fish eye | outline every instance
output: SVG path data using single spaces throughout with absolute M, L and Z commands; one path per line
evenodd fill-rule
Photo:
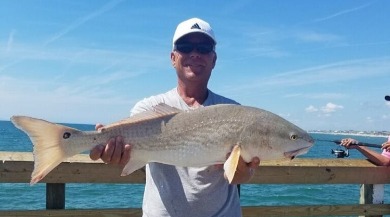
M 66 132 L 63 134 L 63 138 L 66 139 L 70 138 L 71 134 L 72 133 Z
M 294 134 L 292 134 L 291 136 L 290 134 L 290 139 L 293 140 L 299 139 L 298 138 L 298 136 Z

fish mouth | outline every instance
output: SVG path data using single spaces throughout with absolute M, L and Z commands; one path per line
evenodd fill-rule
M 309 147 L 306 147 L 295 150 L 287 152 L 284 152 L 284 156 L 287 158 L 292 160 L 293 159 L 297 156 L 299 155 L 306 154 L 311 147 L 312 146 L 307 146 Z

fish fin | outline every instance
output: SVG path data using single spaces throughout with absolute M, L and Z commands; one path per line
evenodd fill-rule
M 167 115 L 176 114 L 182 112 L 183 112 L 183 111 L 177 108 L 173 107 L 170 106 L 164 103 L 161 103 L 153 107 L 153 111 L 154 111 L 159 114 L 163 115 Z
M 130 117 L 114 123 L 105 126 L 100 129 L 102 131 L 105 129 L 125 124 L 135 124 L 144 121 L 165 117 L 170 117 L 175 115 L 178 113 L 183 112 L 183 111 L 163 103 L 153 106 L 153 110 L 150 110 L 139 113 Z
M 135 160 L 129 159 L 131 160 L 127 163 L 122 171 L 121 176 L 126 176 L 130 174 L 139 169 L 140 169 L 146 165 L 146 162 L 141 160 Z
M 241 149 L 240 145 L 235 145 L 230 155 L 224 164 L 224 168 L 225 174 L 230 184 L 231 183 L 232 183 L 237 167 L 239 161 Z
M 64 147 L 63 140 L 66 132 L 70 135 L 79 130 L 61 125 L 56 124 L 39 119 L 23 116 L 13 116 L 11 119 L 12 123 L 18 128 L 25 132 L 29 137 L 33 145 L 34 169 L 31 176 L 30 186 L 38 182 L 43 179 L 46 175 L 63 161 L 67 158 L 79 153 L 70 153 L 73 151 L 65 146 Z

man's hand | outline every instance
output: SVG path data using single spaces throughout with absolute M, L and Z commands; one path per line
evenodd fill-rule
M 124 166 L 129 162 L 130 158 L 131 149 L 131 145 L 129 144 L 124 144 L 123 138 L 121 136 L 117 136 L 109 139 L 106 145 L 100 144 L 94 147 L 90 152 L 90 157 L 92 160 L 96 160 L 101 159 L 104 163 L 117 165 Z M 101 124 L 97 124 L 95 127 L 96 130 L 104 126 Z

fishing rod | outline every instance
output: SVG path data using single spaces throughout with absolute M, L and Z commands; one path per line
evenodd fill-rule
M 363 146 L 377 148 L 382 148 L 382 146 L 377 144 L 367 143 L 358 142 L 358 143 L 352 145 L 354 145 Z M 331 142 L 335 143 L 340 145 L 341 144 L 341 140 L 328 140 L 316 139 L 316 141 Z
M 333 149 L 331 150 L 331 154 L 334 154 L 337 158 L 341 158 L 348 157 L 349 155 L 349 151 L 348 149 L 344 147 L 345 149 L 346 150 L 338 149 Z M 359 142 L 356 144 L 352 144 L 355 145 L 370 147 L 377 148 L 381 148 L 382 146 L 377 144 L 365 143 Z M 316 139 L 316 141 L 331 142 L 335 143 L 340 145 L 341 144 L 341 140 L 328 140 Z

